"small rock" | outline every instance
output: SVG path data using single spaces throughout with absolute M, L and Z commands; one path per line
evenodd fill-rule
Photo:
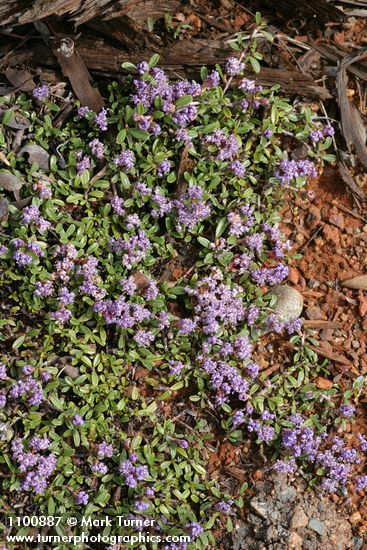
M 314 382 L 316 386 L 318 389 L 327 390 L 331 389 L 333 386 L 333 382 L 327 379 L 321 377 L 317 377 Z
M 323 329 L 320 334 L 320 339 L 323 341 L 327 341 L 332 340 L 333 336 L 333 329 Z
M 361 276 L 356 276 L 342 281 L 342 286 L 352 289 L 365 290 L 367 290 L 367 275 L 359 275 Z
M 267 502 L 255 500 L 253 499 L 254 500 L 250 501 L 250 506 L 254 512 L 258 514 L 260 517 L 264 518 L 268 517 L 269 513 L 269 503 Z
M 306 527 L 308 523 L 308 518 L 303 509 L 301 506 L 296 506 L 295 510 L 290 523 L 290 527 L 293 529 L 297 529 L 299 528 Z
M 276 296 L 277 300 L 274 307 L 274 311 L 284 322 L 288 322 L 298 318 L 302 312 L 303 306 L 303 297 L 297 290 L 287 285 L 277 285 L 270 290 L 269 294 Z
M 297 533 L 293 532 L 292 532 L 289 537 L 288 542 L 288 548 L 294 550 L 302 550 L 302 546 L 303 540 Z
M 358 524 L 361 520 L 362 518 L 360 513 L 358 512 L 354 512 L 349 518 L 350 523 L 353 525 Z
M 339 231 L 335 228 L 330 225 L 326 224 L 325 224 L 323 228 L 323 233 L 325 238 L 328 242 L 332 242 L 333 244 L 337 245 L 339 244 L 340 236 Z
M 315 306 L 309 306 L 305 311 L 305 316 L 310 320 L 322 319 L 323 315 L 322 311 L 319 307 Z
M 344 230 L 345 226 L 345 223 L 344 216 L 340 213 L 335 216 L 330 217 L 330 222 L 342 230 Z
M 317 533 L 321 536 L 322 536 L 325 534 L 326 530 L 325 525 L 317 519 L 316 518 L 312 518 L 309 520 L 308 527 Z
M 275 489 L 275 493 L 278 500 L 283 503 L 290 502 L 291 502 L 296 499 L 297 495 L 297 490 L 292 486 L 284 487 L 284 485 L 280 486 L 276 486 Z
M 362 295 L 358 297 L 359 305 L 359 312 L 361 316 L 362 317 L 364 317 L 366 315 L 367 311 L 367 297 L 363 295 Z
M 290 267 L 289 269 L 288 280 L 295 285 L 298 283 L 299 279 L 299 274 L 297 270 L 293 267 Z
M 353 550 L 360 550 L 363 544 L 363 539 L 359 537 L 354 537 L 353 540 Z

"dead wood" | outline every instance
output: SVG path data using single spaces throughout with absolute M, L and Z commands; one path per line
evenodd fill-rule
M 347 167 L 343 162 L 339 161 L 338 166 L 340 175 L 346 185 L 348 189 L 362 201 L 366 201 L 366 197 L 364 193 L 355 182 L 353 177 L 349 171 Z
M 69 38 L 65 38 L 60 41 L 53 49 L 61 68 L 63 75 L 69 78 L 71 85 L 76 96 L 82 105 L 88 107 L 98 113 L 102 108 L 104 103 L 101 95 L 98 89 L 91 86 L 90 81 L 90 76 L 82 58 L 77 50 L 73 41 Z
M 345 56 L 340 65 L 337 76 L 336 82 L 338 97 L 338 101 L 341 114 L 341 120 L 343 133 L 349 152 L 351 152 L 351 145 L 353 144 L 358 155 L 362 163 L 367 167 L 367 156 L 366 137 L 366 133 L 363 120 L 358 110 L 348 98 L 347 93 L 348 82 L 347 69 L 350 65 L 367 57 L 367 48 L 364 48 L 356 53 L 350 54 Z

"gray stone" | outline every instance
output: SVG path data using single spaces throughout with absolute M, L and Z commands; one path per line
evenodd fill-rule
M 303 297 L 297 290 L 287 285 L 277 285 L 270 290 L 268 294 L 276 297 L 276 301 L 273 310 L 283 322 L 288 322 L 298 318 L 301 315 L 303 307 Z
M 283 485 L 279 485 L 275 486 L 275 493 L 278 500 L 283 503 L 290 502 L 291 502 L 297 498 L 297 491 L 293 486 L 289 486 L 282 484 Z
M 360 550 L 363 544 L 363 539 L 359 537 L 354 537 L 353 540 L 353 550 Z
M 269 502 L 266 502 L 253 499 L 254 500 L 250 501 L 250 506 L 254 512 L 258 514 L 259 516 L 263 518 L 267 518 L 269 514 L 270 511 Z
M 312 518 L 309 520 L 308 527 L 317 533 L 321 536 L 325 535 L 326 531 L 326 528 L 324 524 L 316 518 Z
M 302 528 L 307 526 L 308 522 L 308 518 L 304 511 L 304 510 L 301 506 L 297 506 L 294 511 L 290 524 L 291 529 L 297 529 Z

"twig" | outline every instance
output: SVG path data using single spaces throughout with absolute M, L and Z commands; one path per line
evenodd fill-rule
M 316 237 L 321 230 L 323 228 L 324 224 L 321 224 L 316 230 L 307 242 L 303 245 L 302 246 L 299 250 L 300 251 L 301 251 L 309 245 Z
M 327 200 L 328 203 L 333 206 L 337 206 L 337 208 L 349 214 L 357 219 L 358 219 L 366 223 L 367 223 L 367 218 L 364 217 L 350 210 L 342 205 L 341 205 L 335 201 L 329 201 Z

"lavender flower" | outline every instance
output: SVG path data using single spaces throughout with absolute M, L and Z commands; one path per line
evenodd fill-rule
M 97 158 L 99 159 L 103 159 L 104 157 L 104 146 L 102 142 L 101 142 L 96 138 L 89 142 L 89 146 L 93 155 Z
M 239 161 L 234 161 L 230 163 L 229 168 L 238 178 L 242 178 L 245 172 L 245 168 L 241 162 Z
M 232 509 L 231 506 L 233 503 L 232 499 L 227 501 L 221 501 L 216 504 L 216 509 L 222 513 L 226 515 L 228 515 L 232 513 Z
M 84 420 L 83 419 L 80 415 L 76 414 L 75 414 L 72 419 L 72 422 L 74 426 L 82 426 L 84 424 Z
M 356 491 L 359 492 L 363 491 L 366 488 L 367 484 L 367 475 L 359 477 L 356 480 Z
M 89 497 L 87 493 L 84 491 L 80 491 L 75 497 L 75 501 L 77 505 L 87 505 L 89 501 Z
M 106 442 L 102 442 L 98 447 L 98 451 L 97 455 L 99 459 L 110 458 L 112 457 L 113 453 L 113 445 L 111 444 L 107 444 Z
M 200 524 L 196 522 L 192 522 L 185 526 L 189 529 L 191 537 L 194 539 L 200 536 L 204 531 Z
M 104 475 L 108 472 L 108 468 L 103 462 L 97 461 L 91 465 L 92 473 Z
M 244 411 L 236 411 L 232 418 L 232 423 L 233 427 L 236 427 L 244 423 L 245 421 L 245 416 L 243 412 Z
M 217 87 L 220 83 L 220 77 L 218 71 L 214 70 L 206 77 L 206 78 L 204 82 L 205 87 L 209 89 L 210 89 Z
M 244 67 L 244 63 L 242 63 L 239 59 L 232 57 L 226 60 L 224 67 L 226 74 L 233 76 L 240 74 L 243 71 Z
M 64 286 L 60 288 L 60 291 L 58 299 L 59 303 L 63 304 L 64 305 L 69 305 L 73 303 L 74 303 L 75 297 L 75 293 L 70 291 Z
M 42 85 L 37 87 L 33 89 L 32 93 L 33 97 L 39 100 L 39 101 L 43 101 L 49 97 L 50 92 L 49 87 L 45 84 Z
M 77 162 L 76 166 L 78 175 L 81 175 L 86 171 L 90 169 L 91 165 L 90 157 L 86 155 L 85 155 L 81 157 L 81 159 Z
M 67 323 L 70 319 L 71 318 L 71 314 L 70 310 L 66 309 L 65 307 L 61 306 L 56 311 L 51 313 L 50 315 L 51 319 L 55 320 L 58 324 L 62 325 Z
M 159 164 L 157 172 L 158 177 L 162 177 L 170 171 L 171 166 L 171 162 L 168 160 L 164 160 Z
M 128 459 L 121 462 L 119 467 L 119 471 L 125 478 L 125 482 L 128 487 L 134 488 L 137 486 L 138 482 L 142 480 L 146 477 L 148 477 L 149 473 L 147 466 L 137 466 L 134 464 L 137 460 L 137 455 L 133 452 Z
M 81 118 L 85 118 L 88 114 L 92 112 L 87 106 L 82 106 L 77 109 L 77 113 L 80 119 Z
M 4 380 L 7 379 L 6 366 L 2 363 L 0 363 L 0 380 Z
M 128 171 L 130 170 L 134 167 L 135 161 L 134 153 L 129 150 L 125 150 L 120 153 L 120 155 L 114 160 L 114 164 L 124 170 Z
M 338 411 L 340 415 L 341 416 L 345 418 L 349 418 L 353 416 L 355 412 L 355 408 L 353 405 L 341 404 Z
M 94 117 L 94 122 L 98 128 L 102 131 L 106 131 L 108 126 L 107 121 L 107 111 L 105 108 L 101 108 L 103 109 Z

